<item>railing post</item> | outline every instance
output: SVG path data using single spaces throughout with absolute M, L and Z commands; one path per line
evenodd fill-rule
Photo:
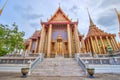
M 79 53 L 76 53 L 76 57 L 77 63 L 80 56 Z
M 32 61 L 30 59 L 28 62 L 28 66 L 29 70 L 28 75 L 31 75 L 31 65 Z
M 32 63 L 30 59 L 29 63 L 28 61 L 29 65 L 28 63 L 29 71 L 28 75 L 31 75 L 32 70 L 35 65 L 40 61 L 40 62 L 43 61 L 44 54 L 40 54 Z

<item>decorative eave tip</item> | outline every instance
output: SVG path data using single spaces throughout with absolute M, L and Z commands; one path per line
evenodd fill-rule
M 0 10 L 0 17 L 2 13 L 8 1 L 9 0 L 7 0 L 3 6 Z
M 40 23 L 42 24 L 42 19 L 40 19 Z
M 79 18 L 77 18 L 77 22 L 79 22 Z
M 114 8 L 114 9 L 118 16 L 118 14 L 119 14 L 116 8 Z

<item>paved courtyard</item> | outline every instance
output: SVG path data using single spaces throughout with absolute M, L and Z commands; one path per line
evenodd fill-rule
M 87 77 L 38 77 L 40 76 L 36 77 L 30 76 L 26 78 L 21 78 L 21 74 L 19 73 L 2 73 L 1 71 L 0 76 L 0 80 L 120 80 L 120 74 L 95 74 L 95 78 L 93 79 L 91 79 Z

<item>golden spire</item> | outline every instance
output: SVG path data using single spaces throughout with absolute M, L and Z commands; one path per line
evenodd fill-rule
M 119 25 L 119 31 L 118 34 L 120 38 L 120 14 L 115 7 L 115 11 L 118 17 Z
M 59 6 L 60 8 L 60 4 L 59 2 Z
M 0 8 L 0 14 L 1 16 L 2 12 L 6 5 L 8 1 L 9 0 L 7 0 L 3 6 L 1 10 Z
M 90 26 L 93 26 L 94 24 L 90 16 L 90 14 L 88 10 L 87 8 L 87 10 L 88 14 L 90 23 Z

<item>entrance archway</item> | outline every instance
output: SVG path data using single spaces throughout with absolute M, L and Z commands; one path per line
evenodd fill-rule
M 63 40 L 61 35 L 58 35 L 57 39 L 56 40 L 56 56 L 64 56 L 64 47 Z

